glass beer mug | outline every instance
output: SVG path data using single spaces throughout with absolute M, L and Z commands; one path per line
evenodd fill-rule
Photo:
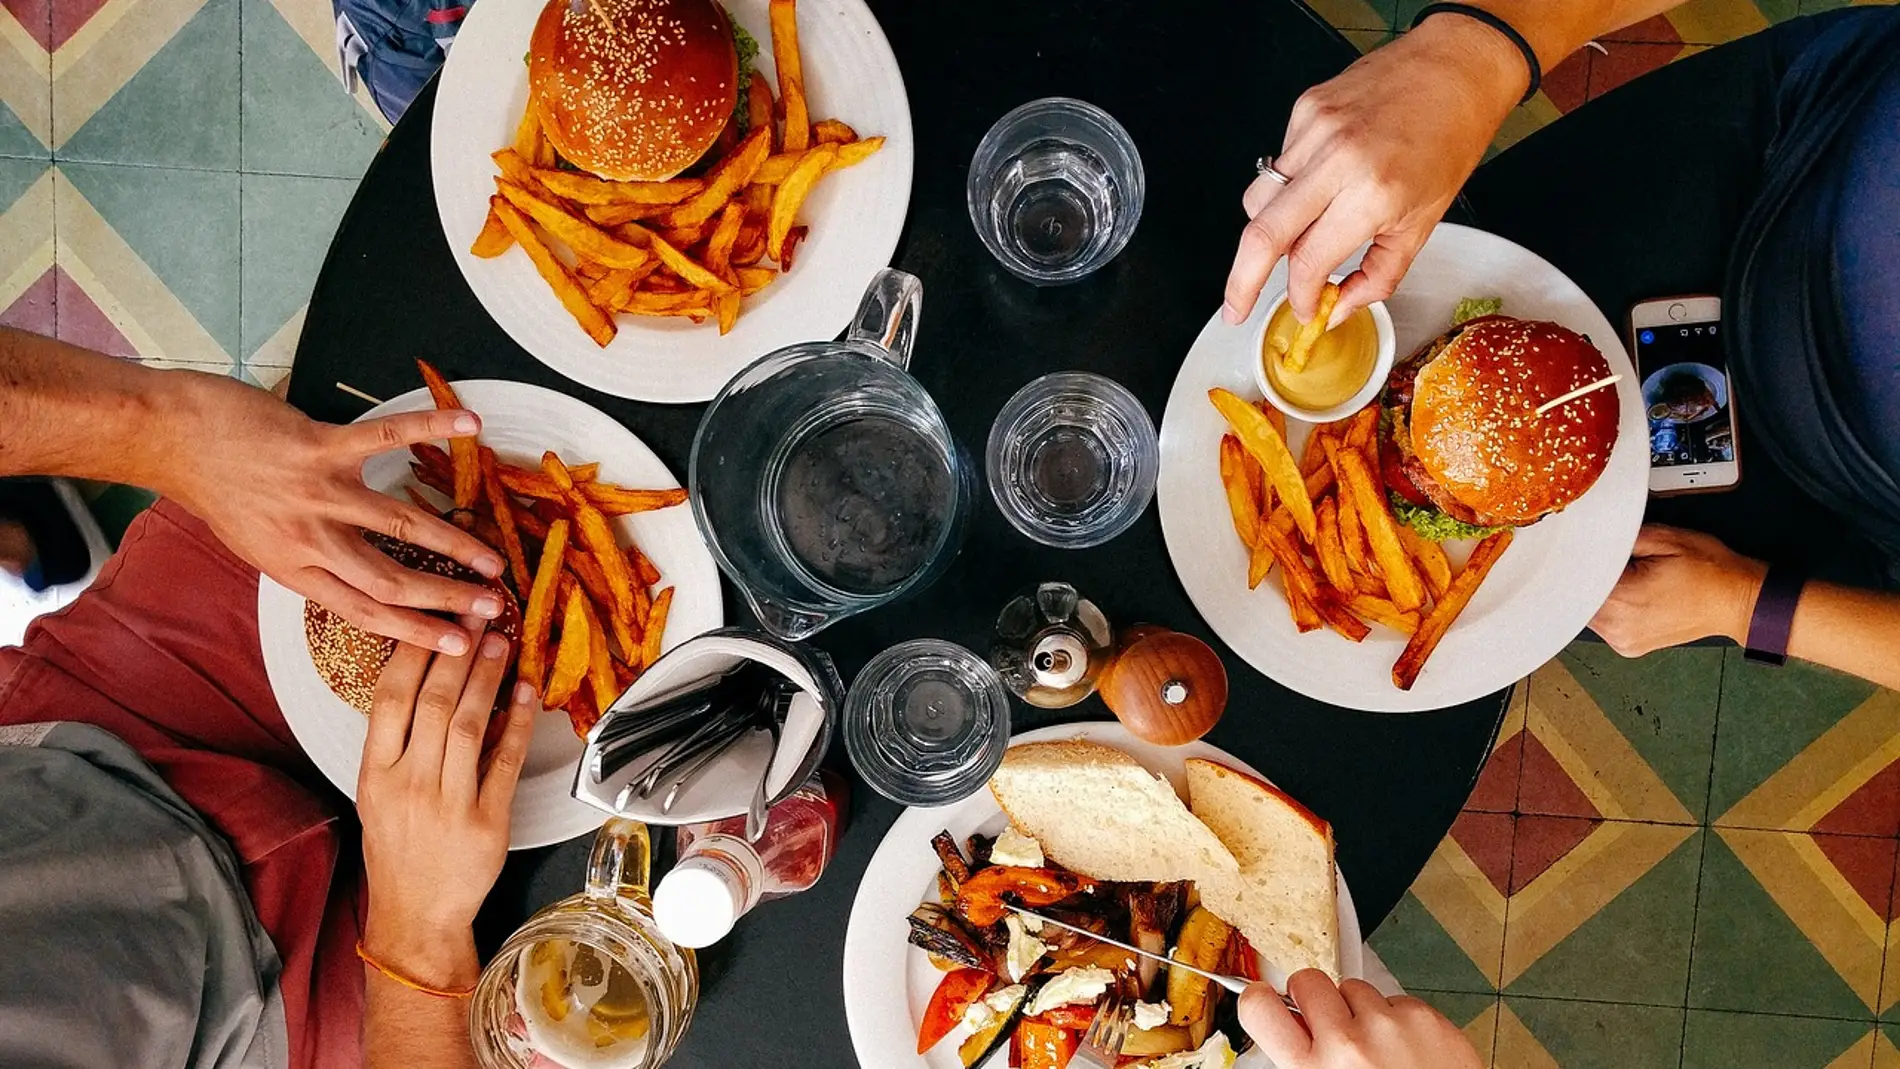
M 907 370 L 921 310 L 921 283 L 912 275 L 885 268 L 875 276 L 843 340 L 797 344 L 767 355 L 736 376 L 707 408 L 694 440 L 688 478 L 694 515 L 722 570 L 736 583 L 767 632 L 797 642 L 846 616 L 888 603 L 926 586 L 953 560 L 965 533 L 976 482 L 975 468 L 956 441 L 933 399 Z
M 648 891 L 650 844 L 646 827 L 637 821 L 615 818 L 599 829 L 588 864 L 584 891 L 541 910 L 509 938 L 481 976 L 471 1003 L 471 1034 L 478 1062 L 485 1069 L 657 1069 L 671 1056 L 689 1025 L 698 994 L 698 973 L 694 953 L 668 942 L 653 921 Z

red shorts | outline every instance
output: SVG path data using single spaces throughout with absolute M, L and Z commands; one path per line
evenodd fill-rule
M 136 749 L 233 846 L 257 914 L 284 965 L 281 980 L 293 1069 L 361 1065 L 363 970 L 354 955 L 362 902 L 360 834 L 351 805 L 304 756 L 277 707 L 261 660 L 256 614 L 258 573 L 229 552 L 203 523 L 172 502 L 162 501 L 130 525 L 121 547 L 89 590 L 67 609 L 33 624 L 22 648 L 0 648 L 0 725 L 58 720 L 87 723 L 109 731 Z

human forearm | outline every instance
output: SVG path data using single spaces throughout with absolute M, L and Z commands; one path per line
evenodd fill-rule
M 1831 667 L 1869 680 L 1885 687 L 1900 689 L 1900 595 L 1853 588 L 1822 582 L 1809 582 L 1803 591 L 1792 621 L 1788 651 L 1791 656 Z
M 366 964 L 365 991 L 364 1053 L 366 1069 L 475 1069 L 476 1063 L 469 1035 L 469 1000 L 414 991 Z M 377 921 L 373 914 L 365 932 L 364 948 L 374 958 L 413 980 L 448 992 L 471 989 L 480 973 L 471 932 L 465 931 L 420 936 Z
M 37 335 L 0 328 L 0 476 L 39 474 L 129 483 L 169 493 L 184 436 L 198 417 L 201 380 L 217 377 L 190 372 L 158 371 L 131 361 L 109 357 Z
M 1524 36 L 1538 56 L 1541 66 L 1548 71 L 1594 38 L 1662 13 L 1680 4 L 1683 0 L 1465 0 L 1469 4 L 1500 17 Z M 1427 21 L 1472 21 L 1454 16 L 1441 16 Z M 1489 30 L 1506 47 L 1516 51 L 1501 34 Z

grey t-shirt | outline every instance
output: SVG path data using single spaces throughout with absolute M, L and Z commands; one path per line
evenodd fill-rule
M 237 1069 L 281 1069 L 288 1064 L 285 1017 L 277 982 L 280 966 L 275 949 L 253 912 L 231 847 L 124 742 L 97 727 L 65 722 L 0 727 L 0 1065 L 12 1069 Z

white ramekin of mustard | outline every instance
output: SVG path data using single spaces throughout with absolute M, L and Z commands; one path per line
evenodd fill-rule
M 1382 301 L 1354 311 L 1347 319 L 1318 338 L 1302 370 L 1289 372 L 1283 358 L 1300 326 L 1284 290 L 1270 304 L 1255 333 L 1250 353 L 1255 381 L 1270 404 L 1295 419 L 1313 423 L 1331 422 L 1354 414 L 1378 395 L 1395 361 L 1395 335 L 1389 311 Z M 1336 276 L 1331 280 L 1337 284 L 1344 276 Z

